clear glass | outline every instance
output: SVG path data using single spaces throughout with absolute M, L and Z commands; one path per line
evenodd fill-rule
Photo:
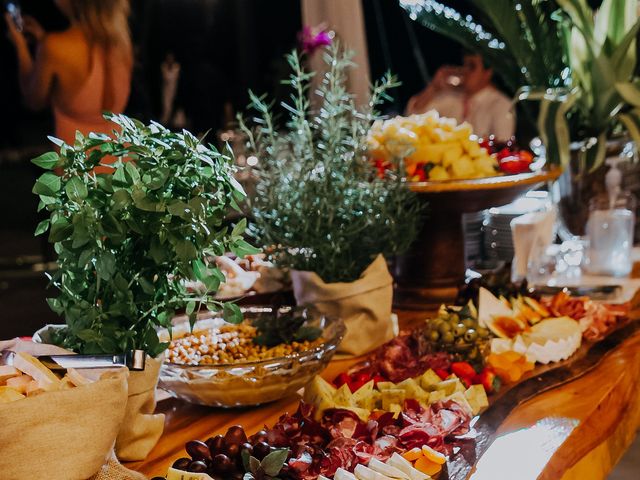
M 335 352 L 346 331 L 346 327 L 341 319 L 322 315 L 312 310 L 300 308 L 309 319 L 305 325 L 320 327 L 323 332 L 324 343 L 312 349 L 287 356 L 254 362 L 206 365 L 186 365 L 164 362 L 160 373 L 159 386 L 176 397 L 196 404 L 220 407 L 237 407 L 258 405 L 280 399 L 293 394 L 303 387 L 325 368 Z M 242 310 L 246 321 L 250 320 L 259 314 L 272 311 L 272 307 L 248 307 Z M 195 328 L 210 328 L 219 326 L 225 322 L 220 317 L 201 320 L 196 323 Z M 187 320 L 173 327 L 173 332 L 176 337 L 191 330 Z M 159 332 L 161 341 L 167 341 L 169 337 L 167 330 Z
M 635 198 L 630 194 L 620 194 L 613 202 L 606 196 L 600 196 L 591 200 L 589 207 L 589 217 L 586 227 L 586 235 L 587 245 L 584 269 L 590 274 L 622 277 L 630 274 L 632 267 L 631 253 L 633 245 L 635 218 Z

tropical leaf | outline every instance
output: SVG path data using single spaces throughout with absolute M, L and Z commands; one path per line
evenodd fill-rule
M 632 111 L 620 114 L 617 117 L 624 126 L 635 143 L 636 145 L 640 145 L 640 108 L 636 108 L 632 110 Z
M 415 20 L 431 30 L 444 35 L 459 43 L 466 49 L 480 53 L 502 79 L 512 94 L 520 87 L 525 83 L 515 58 L 504 41 L 488 31 L 471 16 L 464 16 L 454 9 L 432 0 L 400 0 L 400 4 L 408 13 L 411 19 Z

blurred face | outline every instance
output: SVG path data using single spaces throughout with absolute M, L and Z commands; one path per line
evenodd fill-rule
M 481 55 L 465 55 L 463 61 L 464 80 L 463 87 L 466 93 L 471 94 L 480 90 L 489 84 L 490 84 L 493 73 L 492 68 L 485 68 L 482 59 Z

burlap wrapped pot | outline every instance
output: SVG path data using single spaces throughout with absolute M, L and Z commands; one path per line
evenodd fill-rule
M 392 279 L 383 256 L 379 254 L 357 281 L 346 283 L 325 283 L 315 272 L 291 271 L 291 276 L 296 304 L 303 306 L 313 306 L 323 313 L 342 318 L 347 328 L 347 332 L 337 352 L 353 355 L 361 355 L 377 347 L 393 338 L 393 325 L 391 317 L 393 290 Z

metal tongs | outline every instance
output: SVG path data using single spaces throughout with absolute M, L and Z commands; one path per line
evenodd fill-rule
M 79 355 L 73 354 L 51 355 L 45 355 L 35 356 L 40 362 L 48 368 L 53 371 L 65 370 L 70 368 L 77 369 L 111 368 L 116 367 L 126 367 L 133 371 L 141 371 L 145 369 L 146 353 L 142 350 L 133 350 L 123 354 L 103 355 Z M 14 362 L 15 352 L 10 350 L 2 350 L 0 353 L 0 365 L 7 365 L 12 366 Z

